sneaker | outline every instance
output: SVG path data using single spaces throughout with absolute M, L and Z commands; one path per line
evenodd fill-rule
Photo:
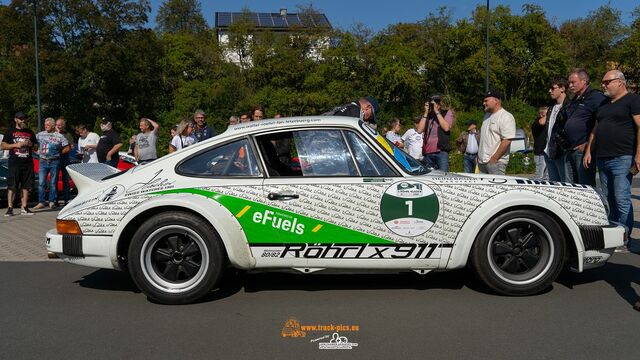
M 34 214 L 33 212 L 26 207 L 23 207 L 21 210 L 21 215 L 29 215 L 29 216 Z
M 13 210 L 13 208 L 8 208 L 4 216 L 12 216 L 14 215 Z
M 57 204 L 54 202 L 50 202 L 49 204 L 49 208 L 52 209 L 53 209 L 57 208 Z
M 629 253 L 630 251 L 626 244 L 615 248 L 615 253 Z
M 38 203 L 34 208 L 34 210 L 38 210 L 43 209 L 46 207 L 44 203 Z

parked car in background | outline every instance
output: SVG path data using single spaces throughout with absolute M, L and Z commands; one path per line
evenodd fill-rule
M 510 150 L 510 153 L 516 153 L 518 152 L 526 154 L 532 151 L 529 139 L 525 131 L 521 128 L 516 128 L 516 137 L 512 139 Z
M 117 167 L 117 169 L 121 171 L 125 171 L 129 169 L 138 165 L 137 161 L 136 161 L 134 156 L 130 155 L 127 152 L 121 151 L 119 153 L 119 161 Z

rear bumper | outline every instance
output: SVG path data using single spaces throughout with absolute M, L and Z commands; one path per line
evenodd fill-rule
M 600 267 L 605 264 L 614 252 L 615 248 L 623 245 L 624 237 L 624 227 L 612 224 L 608 226 L 584 226 L 580 229 L 585 250 L 582 259 L 583 270 Z
M 56 229 L 50 229 L 46 235 L 46 247 L 48 252 L 67 262 L 92 267 L 113 269 L 114 267 L 112 263 L 109 249 L 112 237 L 108 236 L 78 235 L 62 235 L 57 233 Z

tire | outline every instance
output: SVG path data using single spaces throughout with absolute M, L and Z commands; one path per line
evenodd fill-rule
M 213 289 L 219 281 L 224 268 L 225 258 L 221 241 L 216 231 L 205 221 L 191 214 L 182 212 L 156 214 L 147 221 L 135 232 L 128 251 L 128 265 L 132 279 L 141 291 L 153 301 L 164 304 L 186 304 L 199 300 Z
M 482 282 L 492 290 L 502 295 L 521 296 L 536 294 L 548 288 L 557 277 L 563 267 L 566 245 L 563 233 L 556 221 L 549 216 L 541 212 L 533 210 L 518 210 L 502 214 L 486 224 L 478 235 L 472 249 L 470 256 L 471 267 Z

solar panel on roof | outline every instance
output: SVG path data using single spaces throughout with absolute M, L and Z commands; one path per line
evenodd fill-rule
M 286 16 L 286 20 L 289 26 L 292 26 L 301 25 L 301 22 L 297 14 L 287 14 Z
M 217 26 L 229 26 L 231 23 L 232 18 L 231 17 L 231 13 L 217 13 L 217 22 L 216 20 Z
M 260 13 L 258 14 L 259 26 L 266 27 L 273 27 L 274 24 L 272 18 L 271 14 L 267 13 Z
M 272 17 L 273 22 L 275 27 L 287 27 L 286 19 L 278 14 L 274 14 Z

